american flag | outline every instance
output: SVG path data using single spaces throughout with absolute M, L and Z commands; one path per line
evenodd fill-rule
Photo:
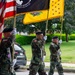
M 2 33 L 4 26 L 4 25 L 3 23 L 1 27 L 0 25 L 0 42 L 2 38 Z
M 16 13 L 16 0 L 6 0 L 5 5 L 6 3 L 5 8 L 5 18 L 11 17 L 15 15 Z
M 4 23 L 4 14 L 5 7 L 4 3 L 5 5 L 5 0 L 0 0 L 0 41 L 2 38 L 2 34 Z
M 0 39 L 2 34 L 4 23 L 4 19 L 7 18 L 11 17 L 15 15 L 16 9 L 15 10 L 16 6 L 16 0 L 0 0 Z

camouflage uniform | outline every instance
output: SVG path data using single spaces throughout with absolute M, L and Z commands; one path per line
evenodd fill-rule
M 63 69 L 61 63 L 61 59 L 60 54 L 61 56 L 60 45 L 58 44 L 56 44 L 52 42 L 49 48 L 51 53 L 50 57 L 51 63 L 50 64 L 50 68 L 49 75 L 53 75 L 54 73 L 55 66 L 57 68 L 59 75 L 63 75 Z
M 37 71 L 39 74 L 40 75 L 46 75 L 46 71 L 45 73 L 44 68 L 45 66 L 43 60 L 43 56 L 46 54 L 44 48 L 44 40 L 39 40 L 36 38 L 34 39 L 33 39 L 31 44 L 32 50 L 32 58 L 30 66 L 30 70 L 29 75 L 36 75 Z
M 0 47 L 0 75 L 15 75 L 15 71 L 13 74 L 12 71 L 11 67 L 12 59 L 12 38 L 8 37 L 9 38 L 4 38 L 1 40 Z

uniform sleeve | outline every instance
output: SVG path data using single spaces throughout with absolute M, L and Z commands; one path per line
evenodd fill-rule
M 12 42 L 10 38 L 6 38 L 8 39 L 2 39 L 1 44 L 1 45 L 3 48 L 7 48 L 11 46 Z
M 37 40 L 35 43 L 34 39 L 31 44 L 32 52 L 33 56 L 36 56 L 36 54 L 39 48 L 37 46 Z
M 42 46 L 43 56 L 46 56 L 45 45 L 45 40 L 43 39 L 41 43 Z
M 55 53 L 56 53 L 56 48 L 52 45 L 50 45 L 49 49 L 52 54 Z
M 40 54 L 40 49 L 37 44 L 37 42 L 32 41 L 31 46 L 32 48 L 32 52 L 33 60 L 35 60 L 31 62 L 36 63 L 38 64 L 41 60 L 40 57 L 41 57 Z
M 46 56 L 45 46 L 43 44 L 43 56 Z
M 36 49 L 37 45 L 36 47 L 36 42 L 34 42 L 32 41 L 31 45 L 32 49 Z

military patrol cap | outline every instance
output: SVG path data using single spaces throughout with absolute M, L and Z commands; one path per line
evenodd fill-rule
M 38 31 L 37 33 L 36 31 L 36 35 L 39 35 L 44 33 L 42 31 Z
M 58 39 L 58 36 L 55 36 L 51 39 Z
M 9 32 L 13 31 L 13 28 L 6 28 L 2 31 L 4 32 L 2 33 Z

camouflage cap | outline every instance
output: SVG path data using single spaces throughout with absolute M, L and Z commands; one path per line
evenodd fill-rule
M 9 32 L 13 31 L 13 28 L 6 28 L 2 31 L 4 32 L 2 33 Z

